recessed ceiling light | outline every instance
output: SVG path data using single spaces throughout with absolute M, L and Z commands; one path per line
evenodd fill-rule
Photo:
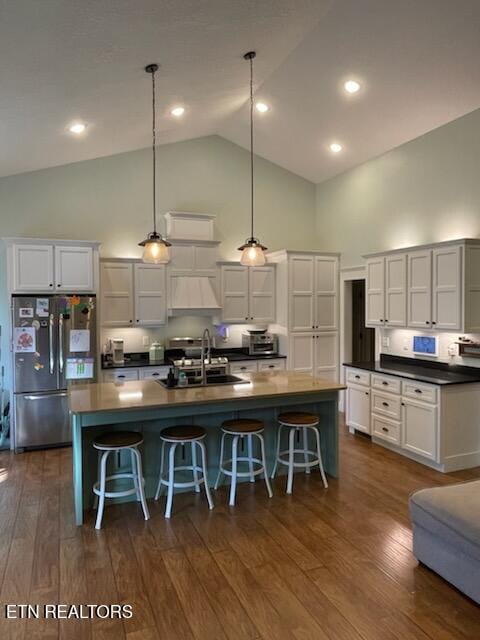
M 179 107 L 176 107 L 171 110 L 171 114 L 176 117 L 179 117 L 183 115 L 185 111 L 185 108 L 181 106 L 177 106 Z
M 266 104 L 262 102 L 257 102 L 255 106 L 256 106 L 256 108 L 259 112 L 264 113 L 268 111 L 269 110 L 269 106 Z
M 361 86 L 359 82 L 355 80 L 348 80 L 343 85 L 346 92 L 350 94 L 354 94 L 358 92 L 360 90 Z
M 84 123 L 78 122 L 74 122 L 76 123 L 72 123 L 69 127 L 70 132 L 78 135 L 79 134 L 83 133 L 86 129 L 86 125 Z
M 334 142 L 329 145 L 330 152 L 335 153 L 335 154 L 341 152 L 343 147 L 342 146 L 342 145 L 336 142 Z

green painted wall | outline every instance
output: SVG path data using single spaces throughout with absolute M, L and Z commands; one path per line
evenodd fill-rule
M 480 237 L 480 109 L 323 183 L 316 186 L 317 234 L 319 247 L 326 250 L 342 251 L 342 267 L 362 264 L 361 255 L 371 252 L 462 237 Z
M 151 153 L 149 148 L 131 152 L 0 179 L 0 236 L 24 236 L 99 240 L 103 243 L 102 256 L 135 257 L 141 255 L 136 245 L 151 229 Z M 161 146 L 158 154 L 158 208 L 160 225 L 163 230 L 163 212 L 177 210 L 212 213 L 217 215 L 216 226 L 218 237 L 222 242 L 222 254 L 228 259 L 238 257 L 236 249 L 249 234 L 249 153 L 217 135 Z M 257 233 L 271 249 L 283 248 L 314 249 L 315 185 L 261 158 L 256 159 L 256 203 Z

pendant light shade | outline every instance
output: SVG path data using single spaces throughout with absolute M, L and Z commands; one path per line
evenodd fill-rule
M 152 153 L 153 185 L 153 232 L 150 233 L 145 240 L 138 244 L 144 248 L 142 259 L 143 263 L 158 264 L 167 264 L 170 260 L 170 255 L 169 248 L 172 244 L 167 241 L 157 232 L 156 223 L 156 129 L 155 74 L 158 69 L 158 64 L 151 64 L 145 67 L 145 71 L 151 75 L 152 81 Z
M 258 239 L 254 237 L 254 128 L 253 117 L 254 113 L 253 90 L 253 59 L 257 56 L 253 50 L 244 54 L 244 59 L 250 62 L 250 169 L 251 203 L 251 235 L 239 249 L 242 253 L 240 259 L 240 263 L 245 266 L 263 266 L 266 262 L 265 251 L 268 249 Z

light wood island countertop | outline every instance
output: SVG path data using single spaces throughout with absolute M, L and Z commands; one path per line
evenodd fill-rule
M 256 399 L 316 393 L 336 392 L 345 389 L 345 386 L 328 380 L 314 377 L 308 374 L 285 371 L 277 372 L 254 373 L 242 376 L 249 384 L 238 384 L 171 389 L 167 389 L 157 382 L 150 380 L 131 381 L 120 383 L 97 383 L 71 386 L 68 392 L 69 410 L 74 414 L 174 407 L 199 404 L 226 403 L 243 399 Z

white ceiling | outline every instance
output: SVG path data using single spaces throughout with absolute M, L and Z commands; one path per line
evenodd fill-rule
M 143 0 L 1 0 L 0 5 L 0 176 L 117 153 L 147 146 L 150 140 L 150 83 L 142 68 L 148 62 L 159 62 L 162 70 L 157 74 L 160 144 L 216 133 L 244 146 L 248 146 L 248 67 L 241 55 L 253 47 L 258 53 L 255 68 L 257 94 L 271 105 L 271 111 L 256 118 L 256 151 L 263 156 L 317 183 L 480 107 L 480 0 Z M 341 80 L 354 75 L 363 85 L 360 95 L 348 98 L 341 90 Z M 77 118 L 89 123 L 88 133 L 79 139 L 66 132 L 67 125 Z M 185 116 L 178 120 L 169 115 L 169 107 L 181 103 L 188 107 Z M 326 147 L 333 139 L 345 145 L 342 153 L 333 157 Z

